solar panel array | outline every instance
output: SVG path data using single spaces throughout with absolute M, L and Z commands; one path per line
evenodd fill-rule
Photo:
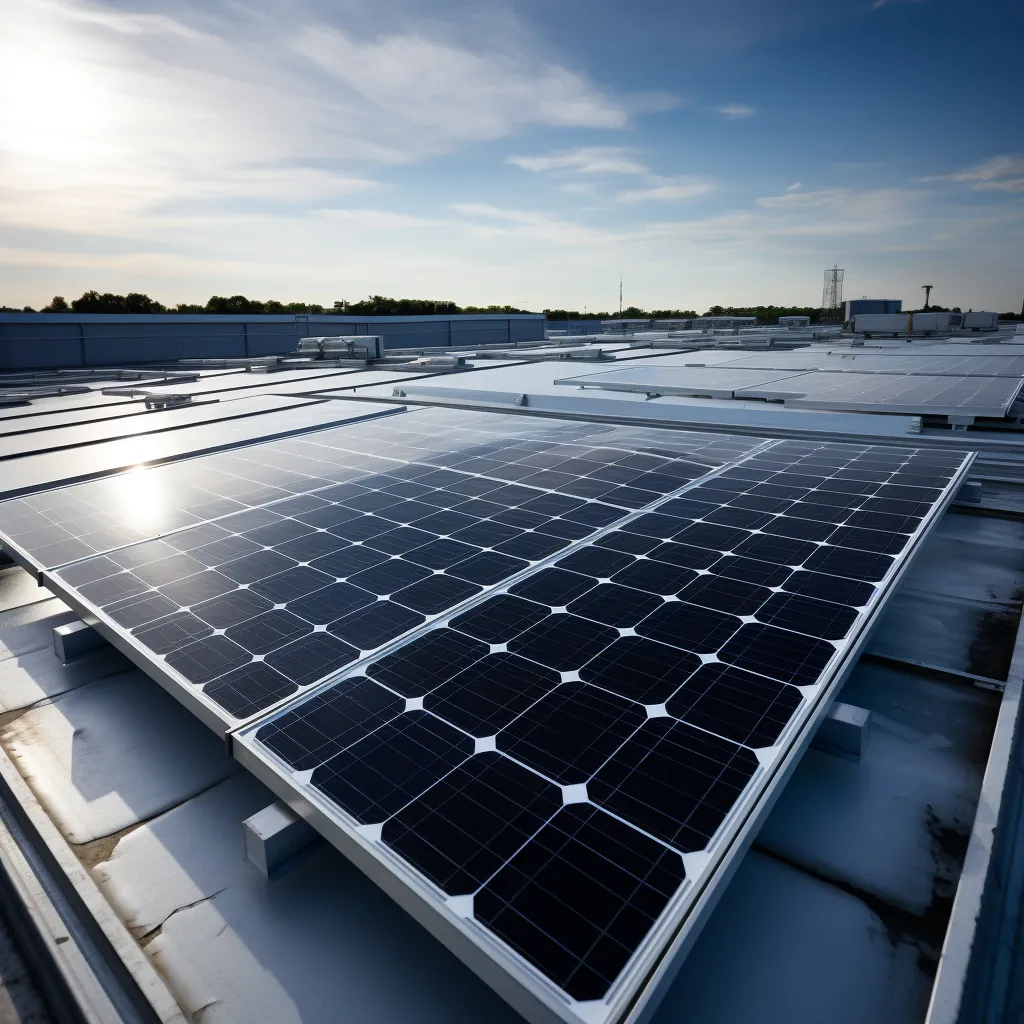
M 640 507 L 530 570 L 437 618 L 415 634 L 235 734 L 246 763 L 260 765 L 304 806 L 317 808 L 330 831 L 364 850 L 406 887 L 403 891 L 496 958 L 539 1002 L 591 1023 L 618 1018 L 675 932 L 719 854 L 818 704 L 909 556 L 961 479 L 972 456 L 951 452 L 807 442 L 775 442 L 683 492 Z
M 141 659 L 203 701 L 226 724 L 236 723 L 319 681 L 477 595 L 763 443 L 747 439 L 439 410 L 404 414 L 67 489 L 0 504 L 0 536 L 14 541 L 23 555 L 47 567 L 54 585 L 101 621 Z

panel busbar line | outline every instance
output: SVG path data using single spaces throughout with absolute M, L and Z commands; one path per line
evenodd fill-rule
M 46 584 L 89 618 L 105 636 L 219 732 L 230 728 L 394 643 L 400 637 L 625 516 L 766 442 L 724 437 L 438 410 L 415 413 L 196 462 L 189 467 L 188 486 L 204 488 L 203 501 L 215 496 L 227 514 L 48 571 Z M 193 516 L 197 506 L 178 499 L 171 506 Z M 57 492 L 57 507 L 70 498 Z
M 533 1021 L 620 1021 L 736 834 L 848 663 L 922 538 L 957 490 L 974 456 L 951 452 L 781 441 L 603 529 L 590 539 L 435 621 L 431 627 L 234 733 L 236 756 L 315 825 Z

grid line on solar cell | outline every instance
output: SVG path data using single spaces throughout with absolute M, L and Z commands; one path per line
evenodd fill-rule
M 473 896 L 473 916 L 574 998 L 603 999 L 669 899 L 637 934 L 606 925 L 618 937 L 633 935 L 617 956 L 596 951 L 574 956 L 527 886 L 497 901 L 493 895 L 531 857 L 540 873 L 558 869 L 558 856 L 539 838 L 568 816 L 590 817 L 633 830 L 636 844 L 653 843 L 648 859 L 702 850 L 715 841 L 735 806 L 761 772 L 755 750 L 775 750 L 809 700 L 797 686 L 818 688 L 878 599 L 880 585 L 896 571 L 898 560 L 865 546 L 858 529 L 837 533 L 845 519 L 886 492 L 930 481 L 931 495 L 907 495 L 915 515 L 904 517 L 901 553 L 920 535 L 925 517 L 950 490 L 965 461 L 959 454 L 808 442 L 781 442 L 751 455 L 739 466 L 646 511 L 640 510 L 513 582 L 498 588 L 362 668 L 372 679 L 399 694 L 423 697 L 402 715 L 429 713 L 473 740 L 473 750 L 450 771 L 460 778 L 483 770 L 482 758 L 506 772 L 532 771 L 547 784 L 560 786 L 564 804 Z M 459 849 L 458 864 L 488 853 L 484 838 L 474 847 L 469 816 L 435 814 L 432 809 L 448 773 L 415 795 L 400 777 L 402 830 L 382 818 L 382 842 L 437 884 L 439 856 L 446 845 Z M 823 495 L 837 512 L 823 541 L 766 532 L 767 521 L 722 532 L 694 530 L 720 509 L 735 507 L 757 487 L 781 477 L 798 492 L 765 515 L 778 524 L 811 495 Z M 319 716 L 305 697 L 245 734 L 245 745 L 264 746 L 264 730 L 276 729 L 273 752 L 281 758 L 280 734 L 297 735 Z M 758 558 L 671 540 L 681 534 L 756 553 Z M 500 686 L 475 685 L 514 657 L 524 670 L 504 674 Z M 595 890 L 579 891 L 561 913 L 568 918 L 583 913 Z M 645 577 L 655 584 L 644 592 L 650 607 L 631 599 Z M 654 543 L 633 551 L 615 539 L 629 536 Z M 842 483 L 863 476 L 871 486 L 851 489 Z M 819 570 L 824 562 L 851 575 L 833 576 Z M 407 823 L 426 821 L 422 835 Z M 325 696 L 345 682 L 322 687 Z

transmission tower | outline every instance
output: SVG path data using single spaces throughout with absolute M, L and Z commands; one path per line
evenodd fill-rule
M 925 293 L 924 310 L 926 311 L 929 309 L 930 295 L 933 285 L 927 284 L 921 286 Z
M 844 270 L 836 265 L 832 268 L 826 269 L 824 273 L 824 285 L 823 289 L 821 322 L 829 324 L 842 322 L 843 289 Z

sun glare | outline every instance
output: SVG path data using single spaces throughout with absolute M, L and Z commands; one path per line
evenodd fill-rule
M 28 31 L 15 31 L 0 44 L 0 147 L 10 153 L 57 163 L 91 162 L 111 154 L 116 143 L 117 99 L 103 80 L 109 73 L 102 63 L 91 61 L 59 36 L 55 40 L 36 28 Z

